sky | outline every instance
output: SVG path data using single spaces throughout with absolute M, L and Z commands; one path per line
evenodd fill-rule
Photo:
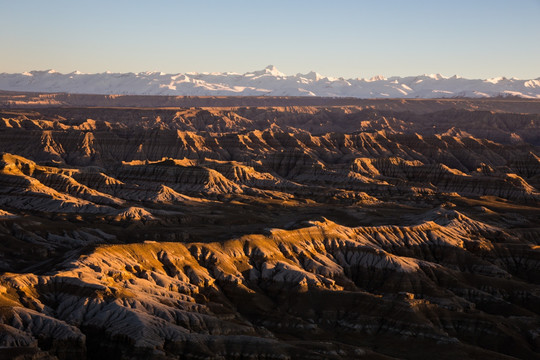
M 127 0 L 47 0 L 0 0 L 0 71 L 9 73 L 52 69 L 65 73 L 77 70 L 89 73 L 109 71 L 120 72 L 160 71 L 168 73 L 203 72 L 245 72 L 262 69 L 271 63 L 286 74 L 305 73 L 312 70 L 327 76 L 351 78 L 376 76 L 405 76 L 436 73 L 450 76 L 455 74 L 469 78 L 513 77 L 528 79 L 540 77 L 540 0 L 364 0 L 190 0 L 159 0 L 149 1 Z

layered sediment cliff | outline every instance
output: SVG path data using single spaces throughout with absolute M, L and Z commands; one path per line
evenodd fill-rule
M 300 106 L 286 107 L 141 109 L 81 108 L 12 109 L 0 111 L 0 305 L 0 357 L 20 359 L 160 359 L 195 358 L 234 359 L 482 358 L 487 359 L 540 358 L 540 209 L 540 116 L 533 114 L 457 109 L 425 112 L 366 109 L 360 106 L 329 107 Z

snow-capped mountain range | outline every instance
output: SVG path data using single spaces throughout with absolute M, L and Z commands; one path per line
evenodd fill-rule
M 262 70 L 245 73 L 188 73 L 168 74 L 156 72 L 124 73 L 102 73 L 90 74 L 75 72 L 64 74 L 52 70 L 46 71 L 34 71 L 14 74 L 0 73 L 0 90 L 46 92 L 60 92 L 90 94 L 168 95 L 205 96 L 310 96 L 333 97 L 379 98 L 417 98 L 471 97 L 515 96 L 540 99 L 540 78 L 527 80 L 522 80 L 513 78 L 467 79 L 456 76 L 448 77 L 438 74 L 403 77 L 385 77 L 379 76 L 369 79 L 350 79 L 327 77 L 314 72 L 304 74 L 286 75 L 271 65 Z

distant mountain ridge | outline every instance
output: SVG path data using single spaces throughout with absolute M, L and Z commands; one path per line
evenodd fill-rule
M 402 77 L 389 77 L 377 76 L 370 79 L 347 79 L 324 76 L 312 71 L 305 74 L 287 75 L 279 71 L 275 66 L 269 65 L 265 69 L 242 74 L 236 73 L 189 73 L 168 74 L 157 72 L 123 73 L 105 73 L 87 74 L 79 72 L 64 74 L 53 70 L 43 71 L 34 71 L 14 74 L 0 73 L 0 90 L 47 92 L 61 92 L 85 94 L 160 95 L 199 96 L 306 96 L 372 98 L 433 98 L 514 96 L 540 99 L 540 78 L 525 80 L 513 78 L 468 79 L 457 76 L 447 77 L 437 74 Z

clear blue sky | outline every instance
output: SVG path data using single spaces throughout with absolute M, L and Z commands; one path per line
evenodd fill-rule
M 169 73 L 196 71 L 231 71 L 243 73 L 273 64 L 288 75 L 313 70 L 325 75 L 351 77 L 369 77 L 379 74 L 387 76 L 438 73 L 476 78 L 502 76 L 524 78 L 540 78 L 540 0 L 368 0 L 278 0 L 270 1 L 248 0 L 156 0 L 152 1 L 122 0 L 33 0 L 0 0 L 0 72 L 54 69 L 61 72 L 81 71 L 86 72 L 124 72 L 161 71 Z

